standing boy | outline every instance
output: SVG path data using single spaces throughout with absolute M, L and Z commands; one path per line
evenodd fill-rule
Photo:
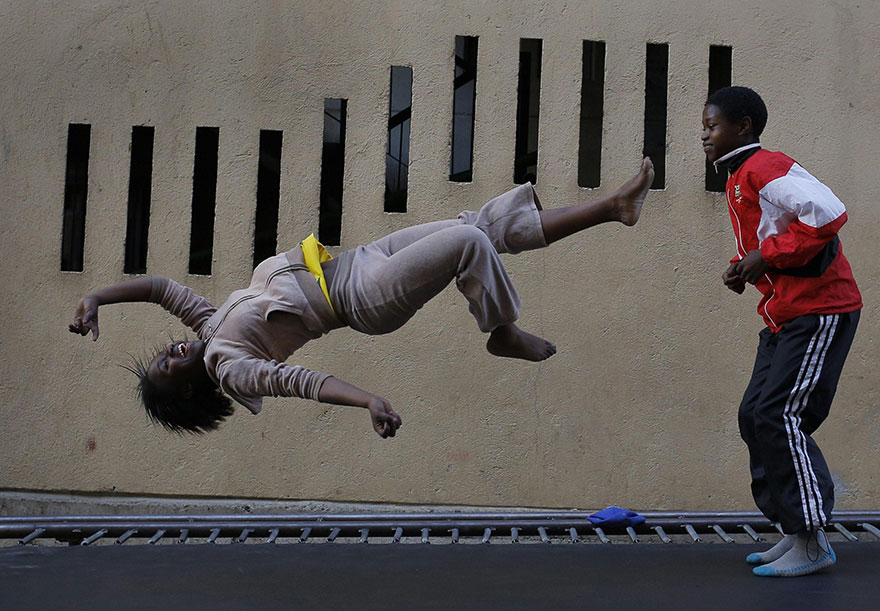
M 798 576 L 813 573 L 834 564 L 836 559 L 824 533 L 833 505 L 833 481 L 821 452 L 811 435 L 827 417 L 840 374 L 857 326 L 862 300 L 837 234 L 848 218 L 843 203 L 825 186 L 787 155 L 762 149 L 758 141 L 767 120 L 767 109 L 759 95 L 746 87 L 726 87 L 710 95 L 702 112 L 702 142 L 704 152 L 717 168 L 730 172 L 725 191 L 738 251 L 721 279 L 729 289 L 741 294 L 749 282 L 763 294 L 757 310 L 768 326 L 761 331 L 753 373 L 739 409 L 739 430 L 749 450 L 753 497 L 766 518 L 780 524 L 786 536 L 767 552 L 750 554 L 746 561 L 759 566 L 752 570 L 757 576 Z

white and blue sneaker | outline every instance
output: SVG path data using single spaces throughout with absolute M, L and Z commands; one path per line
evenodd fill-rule
M 836 561 L 836 555 L 831 547 L 823 530 L 819 530 L 799 533 L 790 549 L 775 560 L 762 566 L 754 567 L 753 572 L 756 576 L 772 577 L 796 577 L 811 574 L 832 566 Z

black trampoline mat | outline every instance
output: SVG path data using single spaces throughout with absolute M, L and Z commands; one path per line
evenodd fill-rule
M 210 544 L 49 547 L 23 546 L 0 549 L 0 609 L 34 609 L 163 609 L 607 609 L 611 610 L 692 609 L 715 611 L 738 609 L 877 611 L 880 607 L 880 543 L 835 543 L 839 562 L 829 571 L 801 578 L 777 579 L 754 577 L 744 559 L 748 553 L 765 549 L 767 545 L 725 544 L 559 544 L 449 545 L 391 544 Z

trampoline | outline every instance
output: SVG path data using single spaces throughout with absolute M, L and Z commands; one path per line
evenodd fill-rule
M 41 518 L 0 518 L 0 532 L 8 544 L 0 550 L 0 606 L 7 609 L 531 609 L 802 609 L 876 610 L 880 605 L 880 541 L 865 513 L 849 515 L 828 530 L 839 559 L 830 571 L 796 579 L 755 578 L 744 560 L 749 552 L 762 550 L 779 537 L 774 526 L 750 514 L 644 514 L 649 520 L 635 529 L 610 529 L 600 535 L 585 522 L 581 513 L 543 514 L 481 514 L 313 515 L 307 526 L 303 516 L 141 516 Z

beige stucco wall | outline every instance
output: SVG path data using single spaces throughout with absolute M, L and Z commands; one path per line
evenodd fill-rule
M 0 3 L 0 272 L 4 321 L 0 342 L 0 489 L 363 501 L 594 508 L 614 503 L 640 509 L 751 509 L 744 445 L 737 436 L 735 409 L 748 378 L 758 329 L 755 290 L 736 298 L 719 280 L 734 247 L 723 196 L 704 192 L 699 127 L 710 43 L 733 46 L 733 82 L 758 88 L 771 110 L 764 146 L 786 151 L 830 185 L 847 205 L 851 219 L 841 236 L 867 304 L 830 419 L 817 435 L 838 482 L 838 508 L 876 508 L 880 503 L 880 430 L 876 376 L 880 182 L 876 150 L 880 88 L 880 10 L 875 2 L 804 1 L 682 2 L 458 2 L 226 1 L 130 2 L 89 0 L 54 3 L 11 1 Z M 512 185 L 518 38 L 544 39 L 538 189 L 547 208 L 607 195 L 636 169 L 642 146 L 645 42 L 670 43 L 667 188 L 652 192 L 638 227 L 602 226 L 544 251 L 506 260 L 524 300 L 523 326 L 558 342 L 559 354 L 539 365 L 492 358 L 457 292 L 450 288 L 396 335 L 369 338 L 341 329 L 295 354 L 296 361 L 387 396 L 406 422 L 397 439 L 383 442 L 370 429 L 365 412 L 293 399 L 269 399 L 259 417 L 240 410 L 218 433 L 180 438 L 148 425 L 131 392 L 132 377 L 116 365 L 183 330 L 157 307 L 139 304 L 103 308 L 97 344 L 66 332 L 78 296 L 126 277 L 122 272 L 131 126 L 156 126 L 148 271 L 175 277 L 218 303 L 249 279 L 260 128 L 284 130 L 279 246 L 289 245 L 317 227 L 323 97 L 348 98 L 343 247 L 350 247 L 400 227 L 473 208 Z M 213 276 L 186 276 L 195 127 L 221 127 Z M 393 216 L 382 213 L 389 65 L 412 65 L 414 76 L 409 213 Z M 576 187 L 581 43 L 586 38 L 607 41 L 602 187 L 592 191 Z M 474 183 L 448 183 L 454 35 L 480 36 Z M 59 263 L 67 125 L 77 122 L 92 124 L 84 273 L 61 273 Z

